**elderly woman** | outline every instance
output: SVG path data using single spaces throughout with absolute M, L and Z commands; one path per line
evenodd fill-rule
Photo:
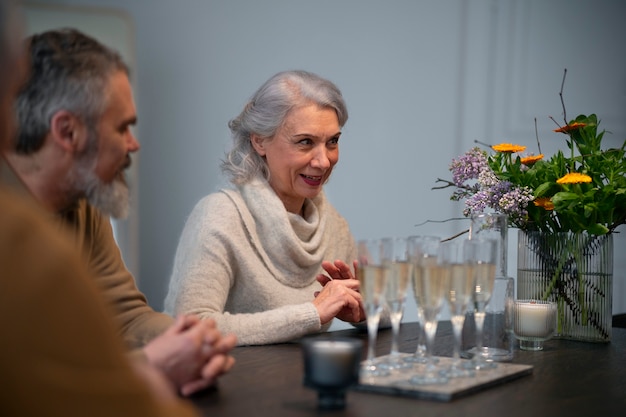
M 213 318 L 223 332 L 236 334 L 240 345 L 279 343 L 327 329 L 334 317 L 353 323 L 365 319 L 357 282 L 348 266 L 356 257 L 355 244 L 347 223 L 325 198 L 323 188 L 339 158 L 339 139 L 348 115 L 342 95 L 333 83 L 314 74 L 303 71 L 287 71 L 276 74 L 262 85 L 238 116 L 229 123 L 235 145 L 221 165 L 234 187 L 208 195 L 197 204 L 186 223 L 178 246 L 165 307 L 170 314 L 192 313 L 202 318 Z M 324 269 L 331 277 L 323 275 Z

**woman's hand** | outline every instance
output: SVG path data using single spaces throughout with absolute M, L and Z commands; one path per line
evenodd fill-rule
M 333 279 L 354 279 L 356 278 L 350 269 L 349 265 L 341 260 L 337 260 L 333 263 L 327 261 L 323 261 L 321 266 L 329 275 Z M 353 263 L 354 271 L 356 271 L 359 263 L 355 260 Z M 323 275 L 318 276 L 318 281 L 320 281 L 320 277 L 325 276 Z M 324 283 L 321 284 L 324 285 Z
M 359 281 L 355 279 L 350 267 L 343 261 L 338 260 L 333 263 L 325 261 L 321 265 L 330 276 L 321 274 L 317 276 L 317 279 L 323 287 L 321 291 L 314 292 L 315 298 L 313 302 L 317 309 L 320 316 L 321 323 L 325 324 L 335 317 L 348 322 L 359 322 L 365 319 L 365 315 L 362 298 L 359 292 Z

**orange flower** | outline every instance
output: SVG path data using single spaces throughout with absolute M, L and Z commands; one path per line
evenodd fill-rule
M 540 207 L 544 208 L 544 209 L 549 211 L 554 210 L 554 205 L 551 200 L 552 199 L 545 197 L 541 197 L 543 198 L 538 198 L 533 201 L 534 205 Z
M 526 148 L 526 146 L 517 145 L 508 143 L 501 143 L 503 144 L 494 145 L 493 144 L 492 149 L 498 152 L 507 153 L 515 153 L 524 151 Z
M 544 155 L 542 154 L 538 154 L 540 155 L 532 155 L 525 157 L 521 158 L 521 163 L 525 165 L 530 166 L 542 159 L 543 159 Z
M 589 176 L 584 174 L 573 172 L 575 173 L 569 173 L 557 180 L 558 185 L 559 184 L 569 184 L 586 183 L 590 183 L 593 179 Z
M 554 132 L 564 133 L 568 133 L 586 126 L 586 124 L 584 123 L 578 122 L 574 122 L 567 125 L 566 125 L 554 130 Z

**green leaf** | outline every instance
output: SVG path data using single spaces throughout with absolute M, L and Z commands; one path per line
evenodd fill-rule
M 552 201 L 555 205 L 559 205 L 573 201 L 575 201 L 579 199 L 579 195 L 575 193 L 569 192 L 559 192 L 552 197 Z
M 590 225 L 589 226 L 587 230 L 590 234 L 598 235 L 602 235 L 608 233 L 609 231 L 608 227 L 605 226 L 601 224 L 595 223 Z
M 546 182 L 540 185 L 536 188 L 534 193 L 535 197 L 543 197 L 546 192 L 546 191 L 550 189 L 553 184 L 549 182 Z

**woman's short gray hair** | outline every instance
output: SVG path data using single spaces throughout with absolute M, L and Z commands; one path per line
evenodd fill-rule
M 321 107 L 333 109 L 337 115 L 339 126 L 343 128 L 348 118 L 347 108 L 341 93 L 337 86 L 330 81 L 310 72 L 299 70 L 294 70 L 277 73 L 268 80 L 257 90 L 239 115 L 228 123 L 233 139 L 233 146 L 221 164 L 222 171 L 233 184 L 243 184 L 256 177 L 263 177 L 269 180 L 269 172 L 265 159 L 258 155 L 251 144 L 251 135 L 255 134 L 264 138 L 272 138 L 283 124 L 289 112 L 293 109 L 310 103 L 314 103 Z

